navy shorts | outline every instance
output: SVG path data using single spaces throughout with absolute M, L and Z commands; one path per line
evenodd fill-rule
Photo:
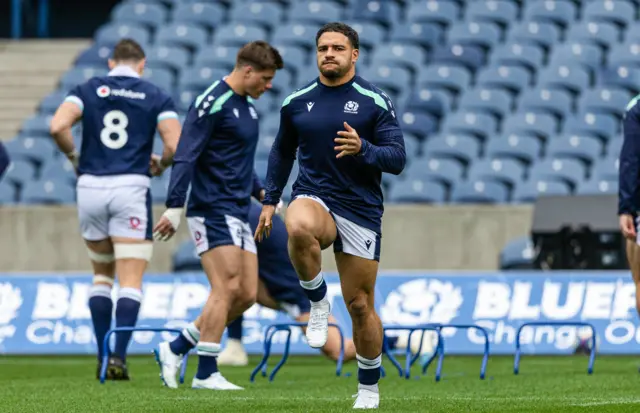
M 198 255 L 216 247 L 228 245 L 235 245 L 242 249 L 256 254 L 256 247 L 251 229 L 249 223 L 229 215 L 222 215 L 218 217 L 188 217 L 187 220 L 190 230 L 192 238 L 195 244 Z
M 285 311 L 293 318 L 297 317 L 301 314 L 310 312 L 310 302 L 301 285 L 295 272 L 288 270 L 278 272 L 266 271 L 260 267 L 259 276 L 260 280 L 264 283 L 269 293 L 273 298 L 281 307 Z

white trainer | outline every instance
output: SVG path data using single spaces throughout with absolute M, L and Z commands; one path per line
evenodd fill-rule
M 230 383 L 227 379 L 222 376 L 220 372 L 216 372 L 211 375 L 206 379 L 199 379 L 195 377 L 192 382 L 192 388 L 197 389 L 224 390 L 245 390 L 241 387 Z
M 179 387 L 176 378 L 180 369 L 182 361 L 182 357 L 173 353 L 170 348 L 169 342 L 166 341 L 159 344 L 157 348 L 154 351 L 156 361 L 160 368 L 160 377 L 166 387 L 175 388 Z
M 328 320 L 331 310 L 331 306 L 328 300 L 325 298 L 318 302 L 311 302 L 310 315 L 306 332 L 306 338 L 309 345 L 313 348 L 322 348 L 326 343 L 328 336 Z
M 358 393 L 354 396 L 356 399 L 353 406 L 353 409 L 377 409 L 379 406 L 380 397 L 379 393 L 366 389 L 359 388 Z
M 225 347 L 223 351 L 219 353 L 217 360 L 217 365 L 236 366 L 248 366 L 248 356 L 240 340 L 234 339 L 228 339 L 226 343 Z

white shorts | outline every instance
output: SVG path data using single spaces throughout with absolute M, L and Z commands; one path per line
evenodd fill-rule
M 331 211 L 324 201 L 318 197 L 313 195 L 299 195 L 294 199 L 303 198 L 310 199 L 317 202 L 332 215 L 336 224 L 337 232 L 337 237 L 333 244 L 335 252 L 342 252 L 352 255 L 371 260 L 379 261 L 380 253 L 380 235 L 374 231 L 359 225 Z
M 82 237 L 86 240 L 97 241 L 112 237 L 119 237 L 143 240 L 143 239 L 152 240 L 152 219 L 151 198 L 149 188 L 145 186 L 126 186 L 107 188 L 95 188 L 84 186 L 77 186 L 77 197 L 78 213 Z
M 195 244 L 198 255 L 216 247 L 228 245 L 235 245 L 246 251 L 257 254 L 257 250 L 249 223 L 229 215 L 220 215 L 222 216 L 209 218 L 199 217 L 188 217 L 187 220 L 190 230 L 192 238 Z

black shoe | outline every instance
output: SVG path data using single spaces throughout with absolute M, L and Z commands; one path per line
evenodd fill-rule
M 123 360 L 116 356 L 112 356 L 108 358 L 107 375 L 107 379 L 112 380 L 130 380 L 126 364 Z

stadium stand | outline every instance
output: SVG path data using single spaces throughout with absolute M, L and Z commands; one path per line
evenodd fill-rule
M 313 49 L 316 29 L 325 21 L 347 20 L 363 35 L 359 72 L 382 88 L 394 99 L 402 125 L 407 135 L 408 168 L 400 177 L 384 176 L 387 202 L 436 203 L 530 203 L 541 193 L 613 192 L 616 160 L 620 145 L 620 120 L 624 106 L 640 89 L 640 37 L 636 29 L 639 1 L 623 0 L 482 0 L 474 1 L 434 0 L 234 1 L 126 0 L 113 9 L 110 21 L 96 31 L 93 44 L 77 56 L 74 66 L 60 77 L 58 87 L 42 100 L 37 114 L 23 122 L 20 133 L 7 145 L 20 161 L 12 170 L 8 184 L 14 187 L 15 202 L 63 202 L 72 198 L 55 199 L 22 195 L 23 186 L 33 192 L 45 187 L 37 181 L 44 176 L 56 180 L 56 186 L 73 183 L 64 172 L 43 175 L 52 157 L 46 136 L 47 120 L 68 89 L 90 76 L 104 72 L 111 45 L 121 37 L 133 37 L 143 44 L 149 55 L 147 77 L 171 92 L 183 113 L 198 91 L 231 68 L 237 46 L 249 40 L 265 39 L 282 48 L 287 71 L 278 74 L 274 89 L 257 104 L 262 118 L 262 137 L 257 155 L 259 171 L 264 171 L 264 163 L 277 126 L 277 110 L 284 97 L 316 75 Z

